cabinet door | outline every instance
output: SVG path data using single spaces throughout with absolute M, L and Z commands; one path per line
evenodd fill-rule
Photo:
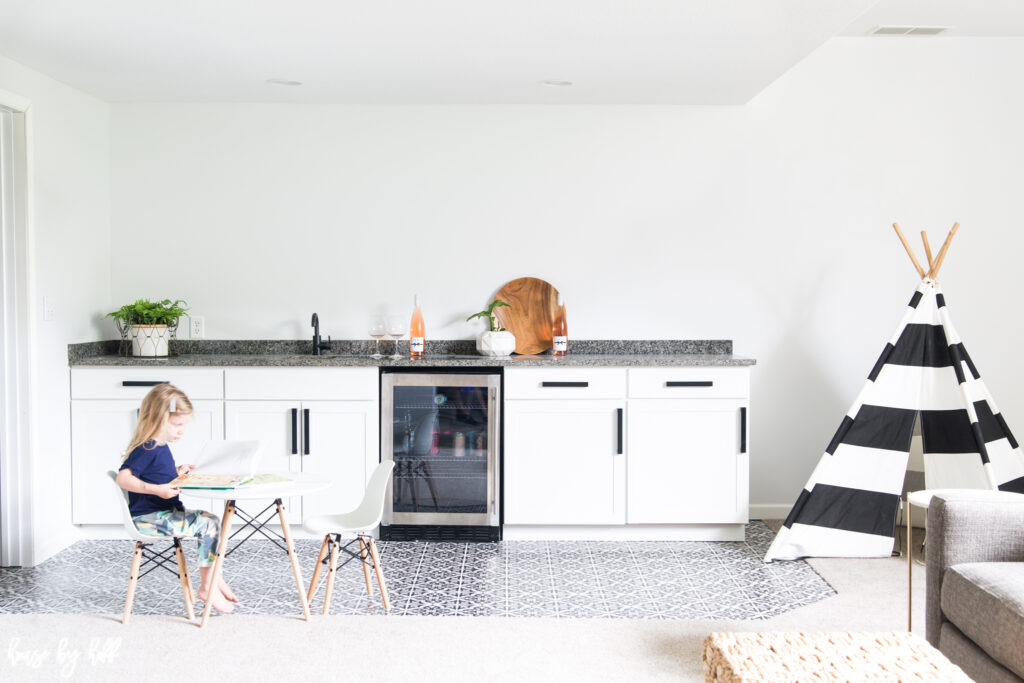
M 71 402 L 72 428 L 72 520 L 74 524 L 122 524 L 123 517 L 118 505 L 117 492 L 106 473 L 110 470 L 117 471 L 136 424 L 139 404 L 138 400 L 77 400 Z
M 116 471 L 120 468 L 121 458 L 135 428 L 138 418 L 139 400 L 72 400 L 72 478 L 73 524 L 121 524 L 123 520 L 114 490 L 106 474 L 108 470 Z M 182 439 L 172 444 L 171 449 L 177 464 L 192 463 L 204 444 L 210 440 L 222 440 L 224 432 L 223 402 L 218 400 L 194 400 L 193 404 L 194 414 Z M 206 501 L 181 497 L 187 507 L 208 508 Z
M 177 465 L 196 463 L 205 444 L 210 441 L 222 441 L 224 437 L 224 402 L 219 400 L 192 400 L 193 414 L 183 437 L 170 446 Z M 219 504 L 183 493 L 180 497 L 186 508 L 209 510 L 219 515 L 224 508 Z
M 547 524 L 570 525 L 593 524 L 620 524 L 625 522 L 624 492 L 625 456 L 619 452 L 621 412 L 626 402 L 611 400 L 506 400 L 505 405 L 505 433 L 504 466 L 505 522 L 509 524 Z
M 331 488 L 302 496 L 303 516 L 307 519 L 312 516 L 343 513 L 353 510 L 362 500 L 371 465 L 379 459 L 377 451 L 378 422 L 376 401 L 323 401 L 302 403 L 304 429 L 308 418 L 308 440 L 302 448 L 302 471 L 332 480 Z
M 748 514 L 748 456 L 741 442 L 745 401 L 728 399 L 690 400 L 631 400 L 628 419 L 627 522 L 636 524 L 727 523 L 746 523 Z
M 284 401 L 225 401 L 225 440 L 256 440 L 260 442 L 260 454 L 257 471 L 261 473 L 284 473 L 301 471 L 301 406 L 298 402 Z M 299 496 L 283 500 L 286 507 L 289 524 L 300 523 L 302 518 Z M 273 498 L 240 501 L 238 505 L 249 515 L 254 515 L 273 503 Z

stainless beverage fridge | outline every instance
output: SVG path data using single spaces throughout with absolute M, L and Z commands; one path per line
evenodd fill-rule
M 435 368 L 426 373 L 403 370 L 383 370 L 381 383 L 381 459 L 395 461 L 393 477 L 387 493 L 381 531 L 383 540 L 442 540 L 495 541 L 501 538 L 500 513 L 501 369 L 452 369 L 458 372 L 443 372 Z

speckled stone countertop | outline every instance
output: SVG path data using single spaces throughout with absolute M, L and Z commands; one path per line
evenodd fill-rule
M 750 366 L 756 363 L 755 359 L 733 356 L 731 340 L 571 340 L 569 356 L 555 359 L 550 353 L 533 356 L 486 357 L 475 353 L 475 342 L 471 340 L 428 341 L 427 352 L 423 360 L 408 359 L 407 342 L 399 342 L 400 359 L 369 357 L 374 350 L 374 342 L 358 340 L 334 340 L 331 349 L 320 356 L 312 356 L 312 341 L 263 340 L 243 341 L 209 340 L 176 342 L 178 355 L 160 358 L 126 357 L 118 354 L 118 341 L 98 342 L 69 345 L 69 365 L 74 366 L 236 366 L 293 367 L 492 367 L 500 366 L 539 367 L 719 366 Z M 395 342 L 381 342 L 381 353 L 395 353 Z

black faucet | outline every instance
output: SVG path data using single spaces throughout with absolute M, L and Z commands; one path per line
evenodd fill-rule
M 312 344 L 313 346 L 313 355 L 320 356 L 322 350 L 331 350 L 331 345 L 330 336 L 328 337 L 328 341 L 326 342 L 321 341 L 318 315 L 314 312 L 312 316 L 311 324 L 314 329 Z

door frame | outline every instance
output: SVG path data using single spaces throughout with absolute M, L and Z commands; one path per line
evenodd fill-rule
M 28 141 L 32 130 L 31 100 L 0 89 L 0 106 L 13 114 L 12 137 L 13 157 L 7 169 L 14 197 L 10 219 L 0 215 L 0 350 L 0 566 L 33 565 L 31 548 L 32 534 L 31 494 L 32 486 L 31 400 L 32 372 L 30 297 L 31 175 L 31 158 Z

